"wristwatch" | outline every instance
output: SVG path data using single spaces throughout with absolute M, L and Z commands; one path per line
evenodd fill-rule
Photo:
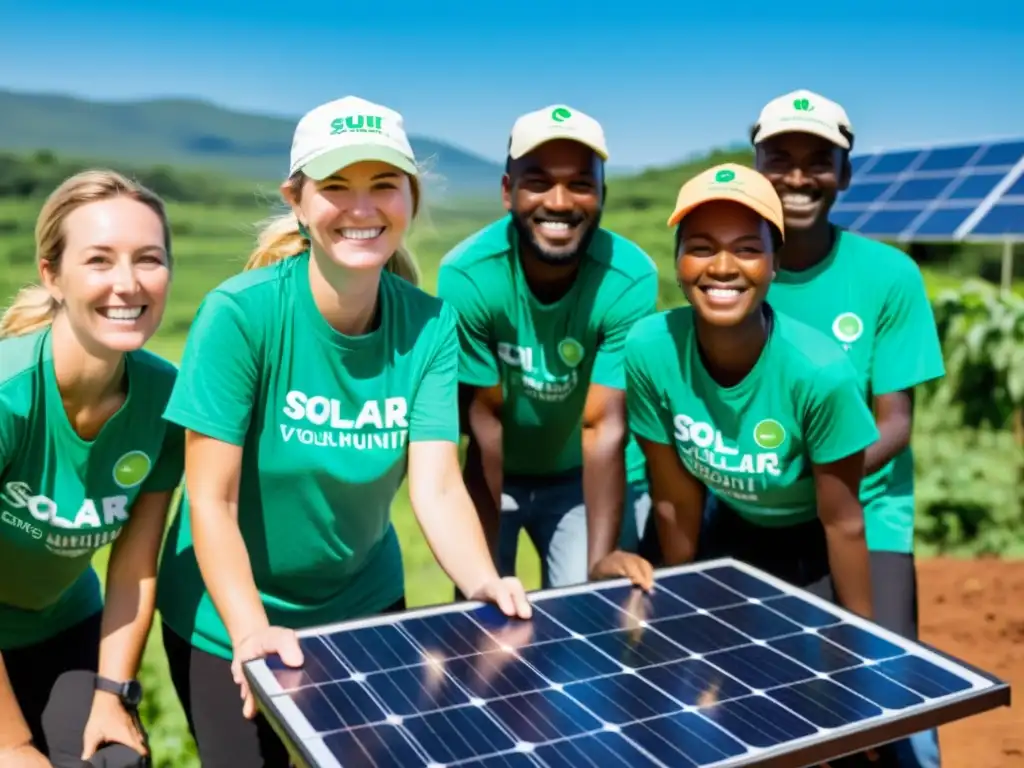
M 142 696 L 142 688 L 140 683 L 136 680 L 130 680 L 123 682 L 118 682 L 101 676 L 97 674 L 96 679 L 95 687 L 99 690 L 118 695 L 121 702 L 127 709 L 134 709 L 138 707 L 141 702 Z

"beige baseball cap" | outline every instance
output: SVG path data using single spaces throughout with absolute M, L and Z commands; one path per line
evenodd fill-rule
M 770 181 L 756 170 L 737 164 L 729 163 L 715 166 L 704 171 L 686 182 L 679 191 L 674 211 L 667 221 L 669 227 L 675 226 L 690 212 L 703 203 L 719 200 L 735 201 L 749 208 L 777 227 L 781 235 L 785 233 L 783 206 L 778 194 Z
M 293 136 L 289 176 L 300 170 L 306 175 L 318 181 L 356 162 L 377 161 L 388 163 L 413 176 L 418 174 L 414 153 L 406 134 L 402 115 L 391 109 L 355 96 L 347 96 L 316 107 L 303 116 L 298 123 Z
M 584 113 L 561 104 L 556 104 L 520 116 L 515 122 L 512 129 L 509 150 L 509 156 L 514 159 L 518 159 L 545 142 L 558 139 L 572 140 L 588 146 L 606 161 L 609 155 L 603 129 L 597 121 Z
M 853 131 L 852 125 L 843 107 L 837 103 L 808 90 L 797 90 L 774 99 L 764 106 L 751 133 L 752 144 L 756 145 L 768 138 L 782 133 L 797 132 L 809 133 L 825 138 L 841 148 L 850 150 Z

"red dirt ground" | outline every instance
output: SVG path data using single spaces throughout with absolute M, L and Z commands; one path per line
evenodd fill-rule
M 1024 561 L 964 560 L 936 558 L 918 561 L 921 640 L 1009 682 L 1013 689 L 1013 706 L 992 711 L 956 722 L 939 729 L 943 768 L 1024 768 Z

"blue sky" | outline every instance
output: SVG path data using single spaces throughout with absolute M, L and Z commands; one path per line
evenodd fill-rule
M 320 102 L 352 93 L 403 111 L 411 134 L 441 138 L 489 158 L 501 159 L 510 127 L 517 114 L 560 101 L 590 113 L 604 124 L 615 166 L 663 165 L 711 147 L 741 141 L 765 100 L 797 88 L 810 88 L 842 103 L 851 116 L 861 149 L 1024 134 L 1024 16 L 1018 1 L 954 3 L 889 1 L 756 3 L 739 0 L 718 3 L 491 0 L 348 1 L 296 0 L 275 3 L 175 0 L 171 3 L 37 0 L 5 3 L 0 32 L 0 87 L 117 100 L 171 95 L 200 97 L 234 108 L 295 116 Z

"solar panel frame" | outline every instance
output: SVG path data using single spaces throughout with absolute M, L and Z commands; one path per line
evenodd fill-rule
M 995 207 L 1019 202 L 1015 196 L 1007 198 L 1006 193 L 1024 178 L 1024 139 L 1014 137 L 973 143 L 929 146 L 864 153 L 851 157 L 853 172 L 850 188 L 840 194 L 832 211 L 837 223 L 853 232 L 901 243 L 980 242 L 1000 242 L 1024 240 L 1024 223 L 1007 231 L 988 233 L 977 229 Z M 901 192 L 909 184 L 937 179 L 949 180 L 939 193 L 916 200 L 899 200 Z M 947 230 L 928 223 L 937 212 L 962 211 L 970 209 L 955 229 Z M 974 180 L 996 176 L 1000 179 L 983 195 L 959 196 L 964 184 L 982 185 Z M 899 227 L 876 227 L 873 217 L 882 213 L 881 220 L 898 223 Z M 864 190 L 867 186 L 877 193 L 859 203 L 862 192 L 854 192 L 851 199 L 850 190 Z M 951 221 L 958 218 L 943 212 L 936 221 Z M 950 160 L 955 157 L 967 159 L 959 164 Z M 918 215 L 907 216 L 907 211 L 916 211 Z
M 814 765 L 900 738 L 904 736 L 1010 703 L 1010 686 L 1000 678 L 922 642 L 909 641 L 844 609 L 733 558 L 723 558 L 656 570 L 656 580 L 725 567 L 744 573 L 790 596 L 836 616 L 838 621 L 861 629 L 971 683 L 969 690 L 937 697 L 913 708 L 911 714 L 881 714 L 832 729 L 820 728 L 815 734 L 713 763 L 714 768 L 736 768 L 749 765 L 798 766 Z M 293 700 L 287 695 L 264 658 L 243 663 L 243 671 L 261 711 L 289 748 L 296 765 L 306 768 L 326 768 L 341 764 Z M 323 637 L 350 630 L 402 624 L 414 619 L 449 614 L 466 614 L 485 605 L 479 602 L 469 601 L 413 609 L 397 614 L 385 614 L 297 631 L 300 638 Z M 631 586 L 626 578 L 532 592 L 531 599 L 536 604 L 565 596 L 597 593 Z M 749 602 L 750 596 L 734 588 L 735 593 Z M 541 765 L 526 760 L 523 765 Z

